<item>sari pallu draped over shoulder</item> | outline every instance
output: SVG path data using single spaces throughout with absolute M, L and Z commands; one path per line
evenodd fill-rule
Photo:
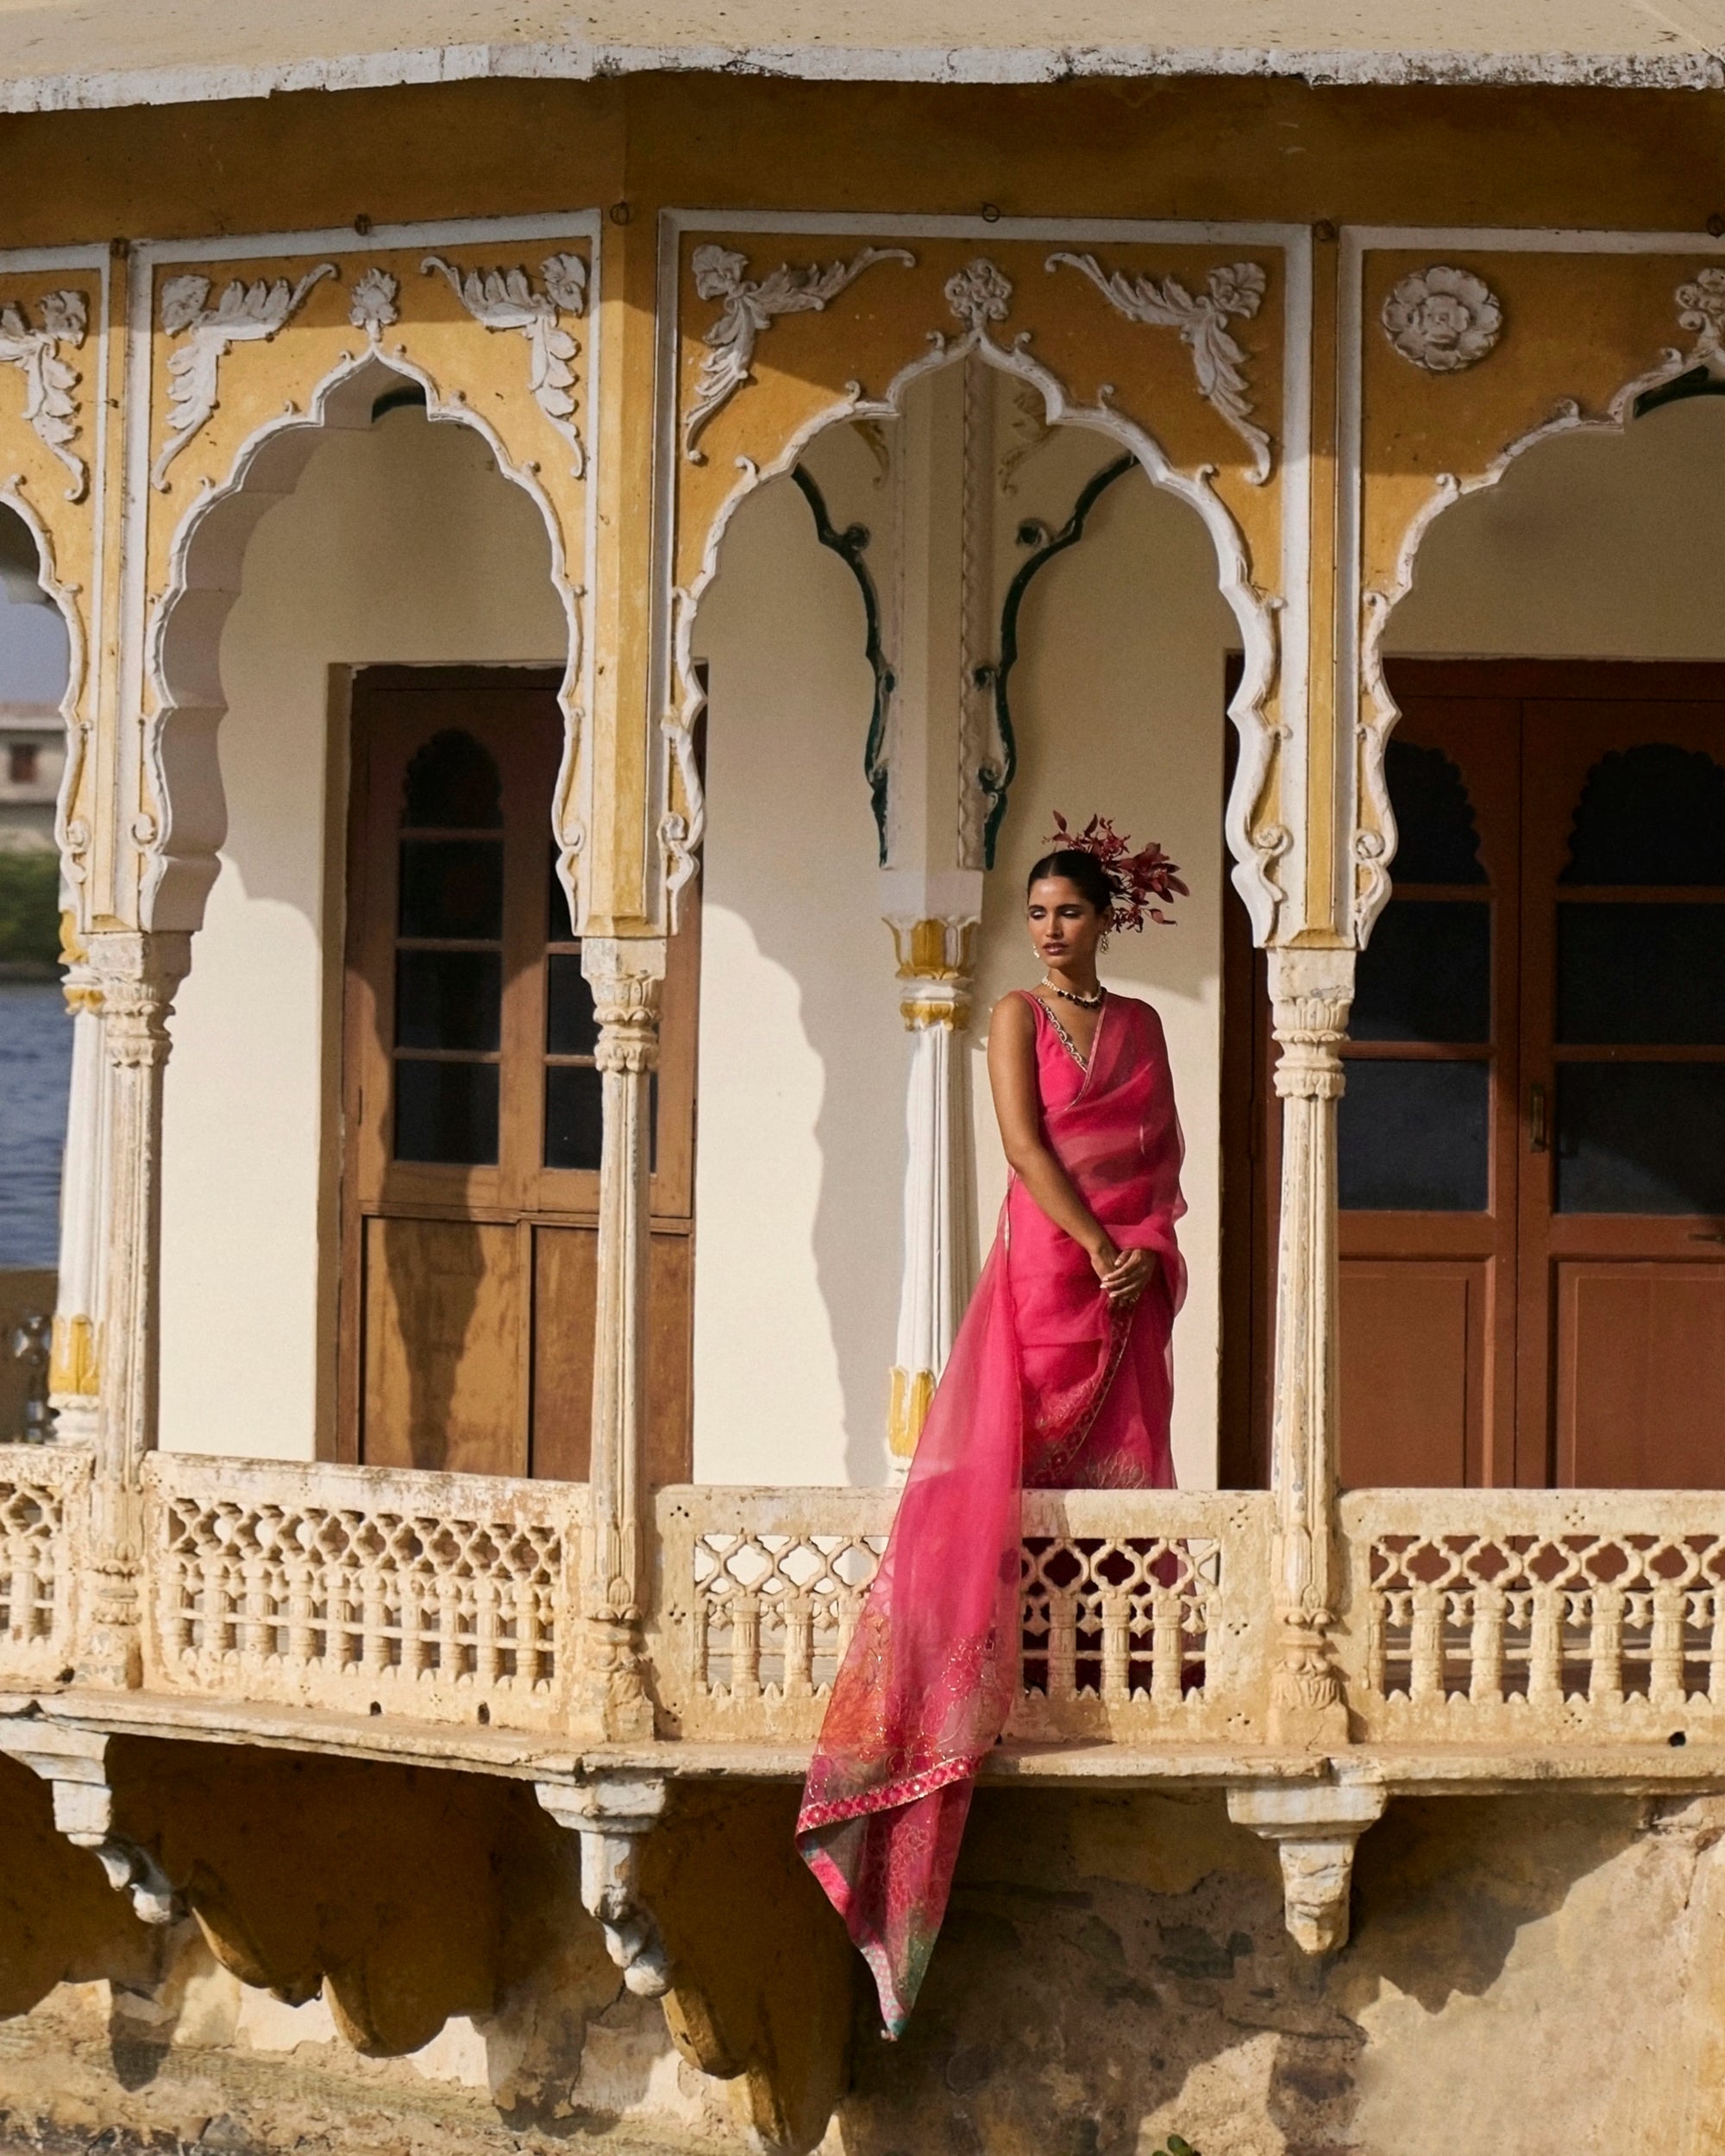
M 1112 1311 L 1083 1248 L 1054 1225 L 1013 1177 L 994 1246 L 932 1402 L 887 1547 L 835 1683 L 799 1813 L 798 1844 L 874 1973 L 888 2035 L 902 2032 L 938 1934 L 978 1767 L 1001 1733 L 1019 1688 L 1022 1487 L 1169 1487 L 1170 1330 L 1184 1288 L 1176 1243 L 1181 1144 L 1161 1022 L 1149 1005 L 1111 995 L 1104 1006 L 1087 1070 L 1037 997 L 1037 1060 L 1044 1137 L 1087 1205 L 1120 1248 L 1144 1247 L 1159 1258 L 1158 1275 L 1130 1313 Z

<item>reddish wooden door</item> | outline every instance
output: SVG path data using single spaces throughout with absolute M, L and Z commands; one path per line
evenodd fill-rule
M 587 1472 L 601 1106 L 594 1012 L 549 841 L 549 811 L 563 736 L 554 683 L 510 672 L 373 669 L 359 677 L 354 696 L 343 1038 L 342 1276 L 338 1345 L 338 1410 L 342 1456 L 373 1463 L 581 1480 Z M 649 1300 L 649 1470 L 662 1482 L 688 1473 L 694 947 L 693 932 L 676 939 L 656 1103 Z
M 1525 1143 L 1520 1191 L 1520 1479 L 1565 1484 L 1707 1488 L 1725 1486 L 1725 702 L 1707 678 L 1665 683 L 1665 693 L 1524 701 L 1524 755 L 1539 783 L 1524 790 L 1522 1044 Z
M 1725 680 L 1718 668 L 1421 662 L 1391 670 L 1403 718 L 1389 747 L 1389 779 L 1400 829 L 1396 891 L 1360 962 L 1339 1128 L 1341 1469 L 1346 1484 L 1555 1483 L 1725 1487 Z

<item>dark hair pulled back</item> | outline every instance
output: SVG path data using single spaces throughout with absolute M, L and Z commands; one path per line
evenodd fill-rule
M 1117 901 L 1115 888 L 1095 854 L 1075 848 L 1060 848 L 1043 856 L 1031 868 L 1026 884 L 1026 898 L 1036 883 L 1048 878 L 1061 878 L 1071 882 L 1091 906 L 1103 916 L 1112 915 Z

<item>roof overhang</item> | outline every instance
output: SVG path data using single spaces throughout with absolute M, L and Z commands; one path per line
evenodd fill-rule
M 1032 10 L 1007 0 L 593 0 L 581 9 L 477 0 L 387 0 L 363 13 L 337 0 L 0 0 L 0 112 L 72 110 L 486 78 L 582 80 L 652 71 L 725 72 L 832 82 L 1025 85 L 1088 78 L 1221 77 L 1291 78 L 1333 85 L 1533 85 L 1655 89 L 1725 87 L 1725 0 L 1682 0 L 1656 8 L 1640 0 L 1219 0 L 1201 7 L 1132 0 L 1046 0 Z

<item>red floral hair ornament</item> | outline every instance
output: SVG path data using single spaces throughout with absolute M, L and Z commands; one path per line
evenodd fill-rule
M 1146 919 L 1165 925 L 1175 925 L 1171 916 L 1150 902 L 1156 898 L 1171 904 L 1175 895 L 1190 895 L 1175 865 L 1154 841 L 1135 853 L 1130 850 L 1130 841 L 1116 833 L 1111 820 L 1094 814 L 1081 832 L 1071 832 L 1063 814 L 1054 811 L 1056 830 L 1043 842 L 1051 848 L 1082 851 L 1098 860 L 1115 899 L 1109 923 L 1111 930 L 1141 931 Z

